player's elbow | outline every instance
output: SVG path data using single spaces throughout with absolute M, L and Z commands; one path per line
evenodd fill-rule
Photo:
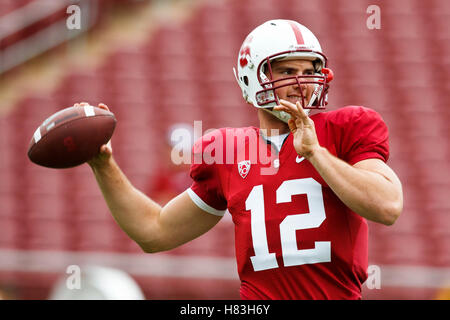
M 379 222 L 387 226 L 390 226 L 394 224 L 400 215 L 403 209 L 403 205 L 402 201 L 396 201 L 389 203 L 385 204 L 384 208 L 382 210 L 380 217 L 381 218 Z
M 397 189 L 390 189 L 390 192 L 386 194 L 381 198 L 379 198 L 372 202 L 373 206 L 372 206 L 375 219 L 374 220 L 379 223 L 389 226 L 393 225 L 402 213 L 403 209 L 403 194 L 401 186 Z

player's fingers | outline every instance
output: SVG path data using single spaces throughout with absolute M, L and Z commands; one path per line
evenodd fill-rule
M 273 109 L 273 110 L 278 111 L 283 111 L 288 113 L 292 116 L 293 116 L 292 112 L 293 111 L 284 106 L 280 105 L 276 106 Z
M 295 105 L 288 101 L 283 99 L 279 99 L 280 105 L 292 110 L 295 111 L 296 109 Z
M 72 106 L 77 107 L 82 107 L 87 106 L 90 104 L 86 102 L 79 102 L 81 103 L 76 103 Z
M 296 107 L 298 111 L 299 117 L 303 122 L 305 124 L 306 124 L 310 121 L 309 120 L 308 116 L 301 105 L 299 101 L 296 102 Z
M 102 103 L 99 103 L 98 106 L 99 108 L 109 111 L 109 109 L 106 104 Z
M 112 154 L 112 150 L 111 145 L 108 141 L 108 144 L 102 145 L 100 148 L 100 153 L 104 155 L 109 156 Z
M 109 150 L 112 151 L 112 149 L 111 138 L 106 145 Z
M 279 111 L 283 111 L 288 113 L 294 118 L 298 117 L 297 116 L 296 114 L 297 112 L 295 106 L 289 106 L 281 104 L 274 107 L 274 110 Z M 285 101 L 280 99 L 280 103 L 282 103 L 281 101 Z
M 296 105 L 288 101 L 281 99 L 280 98 L 280 103 L 281 105 L 289 110 L 289 114 L 290 112 L 292 116 L 293 115 L 297 116 L 299 113 L 298 109 L 297 109 Z
M 288 120 L 288 124 L 290 131 L 294 133 L 297 129 L 297 127 L 295 121 L 296 120 L 293 120 L 292 118 Z
M 278 108 L 274 107 L 274 110 L 281 111 L 282 111 L 290 115 L 290 118 L 288 119 L 291 119 L 295 121 L 298 117 L 294 114 L 293 115 L 293 111 L 289 109 L 284 107 L 280 107 Z

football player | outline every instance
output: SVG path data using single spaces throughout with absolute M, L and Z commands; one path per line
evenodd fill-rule
M 123 230 L 147 252 L 156 252 L 175 248 L 201 235 L 211 229 L 228 210 L 235 225 L 235 246 L 238 271 L 241 282 L 240 294 L 242 299 L 361 299 L 361 284 L 367 279 L 368 249 L 368 229 L 366 219 L 391 226 L 400 215 L 403 205 L 402 187 L 398 178 L 386 163 L 389 153 L 387 127 L 378 113 L 362 106 L 346 106 L 333 111 L 316 112 L 326 107 L 329 84 L 334 74 L 327 66 L 327 59 L 313 33 L 303 25 L 289 20 L 271 20 L 260 25 L 247 36 L 240 50 L 235 75 L 246 101 L 257 108 L 260 126 L 235 129 L 219 129 L 199 139 L 194 147 L 194 159 L 203 155 L 214 146 L 220 158 L 234 161 L 194 161 L 191 167 L 192 186 L 162 207 L 134 187 L 125 176 L 113 158 L 110 144 L 102 146 L 100 155 L 89 162 L 112 214 Z M 250 138 L 230 149 L 225 142 L 253 135 L 257 136 L 260 148 L 265 148 L 271 159 L 269 163 L 247 158 Z M 218 141 L 222 141 L 223 149 L 217 151 Z M 277 169 L 264 174 L 263 168 Z

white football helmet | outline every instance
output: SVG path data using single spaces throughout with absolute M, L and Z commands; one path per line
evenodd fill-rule
M 328 83 L 333 79 L 333 72 L 327 68 L 327 58 L 322 52 L 321 47 L 317 39 L 309 29 L 295 21 L 278 19 L 267 21 L 253 30 L 244 41 L 239 52 L 237 67 L 234 71 L 236 79 L 242 91 L 244 99 L 258 108 L 264 108 L 286 123 L 290 117 L 288 113 L 271 110 L 274 106 L 279 105 L 278 97 L 275 93 L 275 89 L 286 86 L 305 84 L 314 84 L 314 90 L 310 100 L 306 102 L 302 92 L 302 104 L 307 113 L 311 109 L 323 109 L 327 102 Z M 312 61 L 315 69 L 315 74 L 289 77 L 277 80 L 273 80 L 270 62 L 276 60 L 288 60 L 291 59 L 303 59 Z M 283 80 L 282 86 L 278 83 Z M 287 82 L 288 78 L 292 80 Z

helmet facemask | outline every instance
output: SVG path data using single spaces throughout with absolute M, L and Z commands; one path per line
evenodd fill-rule
M 306 101 L 307 97 L 303 94 L 303 90 L 299 90 L 301 97 L 301 104 L 307 114 L 312 109 L 324 109 L 327 102 L 327 92 L 329 87 L 329 83 L 333 77 L 331 70 L 323 67 L 321 59 L 316 59 L 313 63 L 315 71 L 314 75 L 300 75 L 285 77 L 279 79 L 273 80 L 273 76 L 271 62 L 284 60 L 288 60 L 289 56 L 281 54 L 282 58 L 279 58 L 280 54 L 276 54 L 261 61 L 257 71 L 259 83 L 263 89 L 256 92 L 256 102 L 260 108 L 269 108 L 269 111 L 274 114 L 280 119 L 286 122 L 286 115 L 282 115 L 282 119 L 280 117 L 280 112 L 271 110 L 273 105 L 280 105 L 279 98 L 276 93 L 277 89 L 288 86 L 297 86 L 301 88 L 305 85 L 314 85 L 313 91 L 308 101 Z M 303 59 L 297 51 L 294 57 L 289 59 Z M 308 57 L 303 60 L 313 60 Z M 287 120 L 291 117 L 288 115 Z

